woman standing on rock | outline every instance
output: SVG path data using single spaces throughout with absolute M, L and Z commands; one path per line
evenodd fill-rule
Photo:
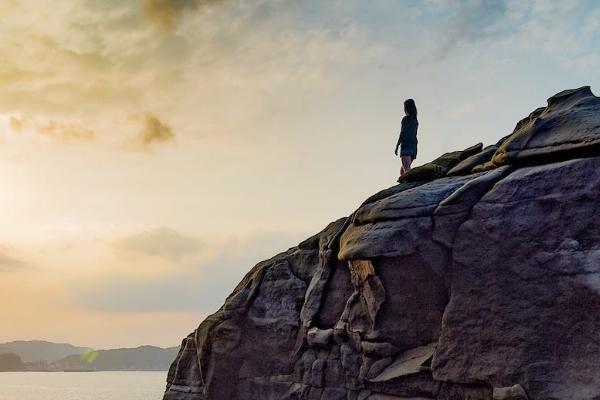
M 416 104 L 413 99 L 407 99 L 404 103 L 405 118 L 404 116 L 401 123 L 401 131 L 395 150 L 395 154 L 398 155 L 398 149 L 400 146 L 400 155 L 402 164 L 400 171 L 400 178 L 397 180 L 400 181 L 403 175 L 410 170 L 411 164 L 414 159 L 416 159 L 417 151 L 417 133 L 418 125 Z

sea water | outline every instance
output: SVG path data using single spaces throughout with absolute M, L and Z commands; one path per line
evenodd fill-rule
M 166 371 L 156 372 L 126 371 L 128 372 L 0 372 L 0 400 L 161 400 L 165 389 Z

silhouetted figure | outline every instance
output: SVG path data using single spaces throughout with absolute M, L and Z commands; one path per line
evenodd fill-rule
M 409 171 L 413 160 L 416 159 L 417 151 L 417 132 L 418 128 L 417 111 L 416 105 L 413 99 L 407 99 L 404 103 L 405 118 L 404 116 L 401 123 L 401 130 L 395 150 L 395 154 L 398 155 L 398 149 L 400 146 L 400 154 L 402 165 L 401 165 L 399 182 L 405 173 Z

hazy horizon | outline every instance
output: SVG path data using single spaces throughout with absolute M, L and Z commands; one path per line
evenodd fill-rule
M 54 342 L 41 339 L 18 339 L 16 340 L 0 342 L 0 346 L 10 344 L 23 342 L 28 343 L 34 343 L 38 342 L 51 344 L 54 345 L 69 345 L 75 347 L 96 350 L 112 350 L 119 349 L 119 347 L 115 348 L 93 348 L 84 344 L 86 343 L 81 344 L 81 343 Z M 169 346 L 157 346 L 150 344 L 141 343 L 131 347 L 125 347 L 128 348 L 135 348 L 148 346 L 152 347 L 156 347 L 165 349 L 168 348 L 179 347 L 181 343 L 179 343 Z
M 511 132 L 516 123 L 560 90 L 589 85 L 600 95 L 600 3 L 596 1 L 399 1 L 191 0 L 177 3 L 164 0 L 65 0 L 61 2 L 10 0 L 0 3 L 0 84 L 0 207 L 3 224 L 0 229 L 0 342 L 33 339 L 103 348 L 134 347 L 138 345 L 175 346 L 209 314 L 215 311 L 251 266 L 293 246 L 338 218 L 349 215 L 368 195 L 395 184 L 400 164 L 394 153 L 405 98 L 414 97 L 419 111 L 419 150 L 416 165 L 479 142 L 489 145 Z

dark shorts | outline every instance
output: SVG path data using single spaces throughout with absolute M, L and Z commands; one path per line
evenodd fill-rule
M 417 150 L 407 150 L 401 149 L 400 155 L 403 156 L 409 156 L 413 159 L 412 160 L 416 159 L 417 152 L 415 151 Z

